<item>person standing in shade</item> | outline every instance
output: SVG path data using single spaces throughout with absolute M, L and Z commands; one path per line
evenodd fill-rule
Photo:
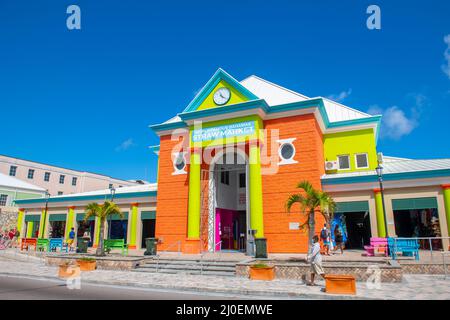
M 322 257 L 320 252 L 320 248 L 319 237 L 315 234 L 313 238 L 313 243 L 311 247 L 307 256 L 307 260 L 310 264 L 311 278 L 311 282 L 306 284 L 310 286 L 315 286 L 315 275 L 320 275 L 323 279 L 325 274 L 325 273 L 322 266 Z
M 336 251 L 339 247 L 341 251 L 341 254 L 343 254 L 344 245 L 343 240 L 343 236 L 341 231 L 338 225 L 337 224 L 334 230 L 334 236 L 336 245 L 334 250 Z
M 326 224 L 324 224 L 324 226 L 321 231 L 320 235 L 321 241 L 322 239 L 323 246 L 325 250 L 325 255 L 330 255 L 330 233 L 328 229 Z

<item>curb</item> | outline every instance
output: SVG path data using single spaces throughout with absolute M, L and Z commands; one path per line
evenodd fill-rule
M 148 289 L 152 289 L 201 293 L 228 294 L 233 294 L 243 296 L 254 296 L 264 298 L 277 298 L 282 299 L 297 298 L 309 300 L 374 300 L 374 298 L 362 297 L 346 295 L 331 295 L 312 293 L 304 293 L 289 291 L 274 290 L 269 292 L 263 290 L 241 289 L 231 289 L 201 288 L 196 288 L 177 285 L 144 284 L 136 283 L 130 283 L 123 281 L 106 281 L 82 278 L 83 282 L 88 284 L 107 285 Z M 37 279 L 44 279 L 65 281 L 56 276 L 40 275 L 34 275 L 15 273 L 10 273 L 0 272 L 0 275 L 18 277 L 27 277 Z

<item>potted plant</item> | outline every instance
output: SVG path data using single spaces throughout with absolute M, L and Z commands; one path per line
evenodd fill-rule
M 67 261 L 59 265 L 58 277 L 63 278 L 68 278 L 74 276 L 77 272 L 76 268 L 78 268 L 80 267 L 76 264 L 70 261 Z
M 80 267 L 80 270 L 83 271 L 92 271 L 96 269 L 96 261 L 94 258 L 84 257 L 83 258 L 77 259 L 77 262 Z
M 274 266 L 271 266 L 264 263 L 256 263 L 250 266 L 250 279 L 255 280 L 273 280 L 275 277 Z

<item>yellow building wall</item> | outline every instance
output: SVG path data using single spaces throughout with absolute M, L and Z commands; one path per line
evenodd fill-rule
M 335 161 L 339 155 L 350 155 L 350 170 L 341 170 L 327 171 L 327 173 L 340 173 L 373 170 L 377 167 L 377 155 L 375 137 L 373 129 L 362 129 L 353 131 L 333 133 L 324 135 L 324 161 Z M 368 160 L 369 168 L 361 169 L 357 169 L 355 155 L 361 153 L 368 153 Z
M 248 101 L 250 100 L 247 98 L 241 93 L 232 86 L 227 83 L 227 82 L 223 80 L 222 79 L 200 105 L 197 109 L 197 110 L 201 110 L 218 107 L 215 103 L 213 99 L 214 93 L 220 88 L 225 87 L 229 89 L 231 93 L 231 95 L 230 100 L 224 105 L 219 107 L 222 107 L 228 105 L 236 104 Z

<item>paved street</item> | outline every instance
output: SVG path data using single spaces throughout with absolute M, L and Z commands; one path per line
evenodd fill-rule
M 404 275 L 402 283 L 380 283 L 380 288 L 369 288 L 365 282 L 357 282 L 357 296 L 332 295 L 322 292 L 323 281 L 317 282 L 322 286 L 310 287 L 306 286 L 302 281 L 291 280 L 253 281 L 246 278 L 234 277 L 204 276 L 197 275 L 150 273 L 123 271 L 98 270 L 90 272 L 82 272 L 81 277 L 82 288 L 87 288 L 86 295 L 99 293 L 98 288 L 92 285 L 113 285 L 118 289 L 107 293 L 100 291 L 100 293 L 110 295 L 119 294 L 120 290 L 134 290 L 117 288 L 124 286 L 150 290 L 147 294 L 148 300 L 156 297 L 155 290 L 175 291 L 179 293 L 164 293 L 167 300 L 169 296 L 175 300 L 175 294 L 182 299 L 193 299 L 194 295 L 198 297 L 205 296 L 216 299 L 229 299 L 228 294 L 238 299 L 245 297 L 250 298 L 254 297 L 283 299 L 287 298 L 296 299 L 397 299 L 405 300 L 428 299 L 450 300 L 450 276 L 444 279 L 444 275 Z M 57 280 L 57 267 L 45 265 L 41 259 L 12 252 L 2 251 L 0 255 L 0 275 L 6 275 L 19 277 L 45 278 L 53 281 Z M 65 288 L 58 288 L 55 282 L 51 282 L 54 287 L 41 290 L 49 290 L 49 298 L 57 289 L 68 290 Z M 132 299 L 140 295 L 134 293 L 126 297 Z M 18 289 L 26 288 L 27 283 L 21 283 Z M 13 284 L 7 287 L 11 290 L 15 288 Z M 76 296 L 80 293 L 65 293 Z M 119 299 L 125 299 L 125 293 Z M 181 292 L 187 296 L 180 296 Z M 114 295 L 109 298 L 114 299 Z
M 17 299 L 30 300 L 34 299 L 55 300 L 88 299 L 86 300 L 103 300 L 101 299 L 113 300 L 117 299 L 124 300 L 164 300 L 168 299 L 173 300 L 209 300 L 214 299 L 241 300 L 247 298 L 242 296 L 213 294 L 207 294 L 186 293 L 174 291 L 167 291 L 128 287 L 97 285 L 82 283 L 80 289 L 70 289 L 66 286 L 66 282 L 61 280 L 37 279 L 6 276 L 0 275 L 0 300 L 13 300 Z

